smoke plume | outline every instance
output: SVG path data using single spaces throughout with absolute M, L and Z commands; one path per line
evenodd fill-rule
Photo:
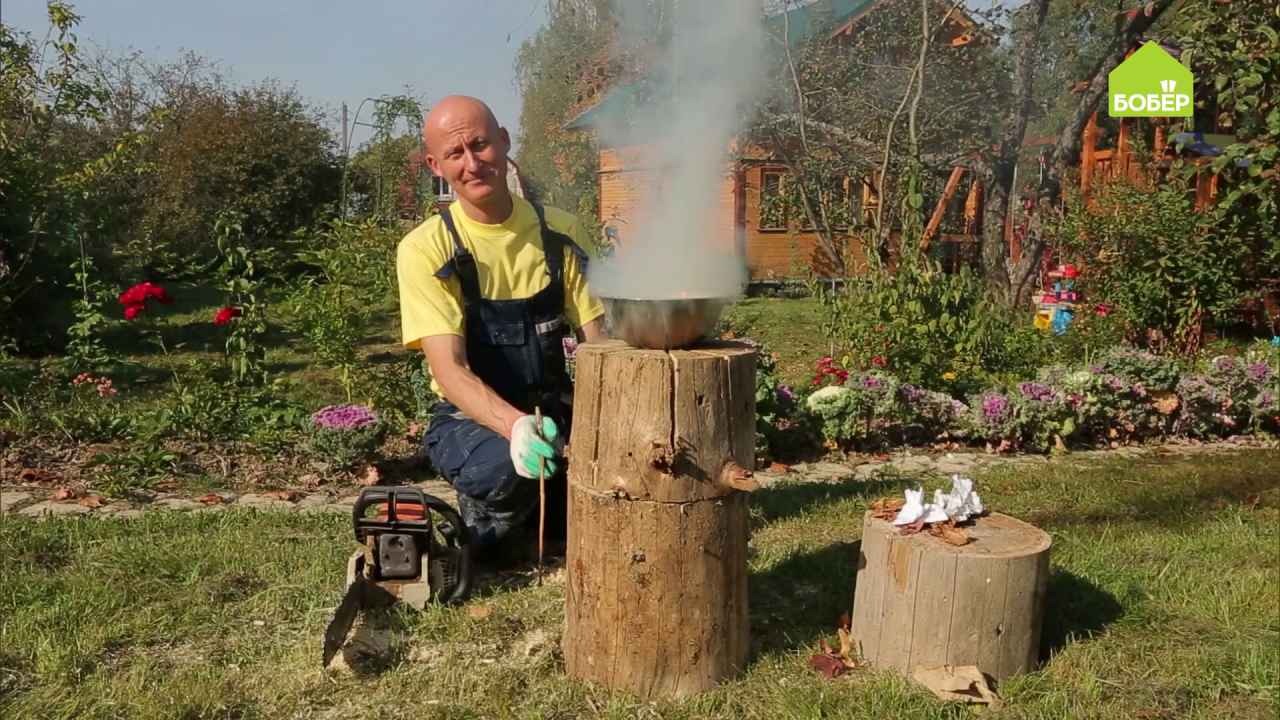
M 728 183 L 730 143 L 746 124 L 764 81 L 762 10 L 759 0 L 673 0 L 669 5 L 671 35 L 660 46 L 625 115 L 597 129 L 602 146 L 640 149 L 627 160 L 628 169 L 645 168 L 636 175 L 640 201 L 630 224 L 622 228 L 619 246 L 612 256 L 592 264 L 590 280 L 596 293 L 604 297 L 663 299 L 683 297 L 733 297 L 741 294 L 746 280 L 745 259 L 736 251 L 732 192 Z M 643 24 L 623 15 L 623 30 L 639 31 Z M 652 24 L 642 31 L 652 34 Z

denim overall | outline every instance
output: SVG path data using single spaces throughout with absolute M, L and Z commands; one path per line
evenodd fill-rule
M 496 393 L 519 410 L 532 414 L 536 408 L 555 421 L 563 439 L 568 439 L 572 392 L 564 357 L 563 340 L 571 331 L 564 314 L 564 251 L 568 247 L 585 267 L 586 256 L 571 239 L 548 228 L 542 208 L 536 205 L 550 283 L 530 298 L 517 300 L 490 300 L 481 295 L 475 259 L 462 243 L 448 208 L 441 215 L 454 244 L 454 256 L 435 275 L 443 280 L 456 272 L 462 289 L 465 324 L 466 356 L 470 369 Z M 457 491 L 460 514 L 471 534 L 472 542 L 481 549 L 495 544 L 535 516 L 538 505 L 538 481 L 519 477 L 510 458 L 509 440 L 465 416 L 456 406 L 444 399 L 435 408 L 424 439 L 424 448 L 431 463 Z M 546 478 L 548 537 L 563 537 L 565 482 L 564 461 L 556 475 Z

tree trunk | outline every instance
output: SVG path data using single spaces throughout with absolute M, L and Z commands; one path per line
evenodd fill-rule
M 997 157 L 984 167 L 984 176 L 989 180 L 982 245 L 982 261 L 984 274 L 993 290 L 1007 302 L 1012 303 L 1007 241 L 1005 231 L 1012 205 L 1014 172 L 1033 107 L 1033 85 L 1035 73 L 1035 59 L 1039 45 L 1040 35 L 1049 5 L 1049 0 L 1034 0 L 1025 7 L 1031 14 L 1018 40 L 1014 55 L 1013 80 L 1015 91 L 1012 117 L 1006 122 Z
M 1045 607 L 1051 540 L 1047 533 L 1017 519 L 997 513 L 978 518 L 966 531 L 972 540 L 965 546 L 950 545 L 926 532 L 902 536 L 891 523 L 865 515 L 860 561 L 856 582 L 851 635 L 861 656 L 875 666 L 896 669 L 910 676 L 918 668 L 974 665 L 997 680 L 1033 669 L 1037 661 Z
M 747 552 L 748 520 L 746 491 L 755 488 L 749 476 L 754 462 L 755 410 L 755 352 L 743 343 L 719 343 L 688 350 L 642 350 L 614 341 L 582 345 L 578 350 L 573 432 L 570 451 L 566 610 L 563 650 L 568 675 L 648 697 L 683 697 L 711 688 L 744 669 L 748 652 Z

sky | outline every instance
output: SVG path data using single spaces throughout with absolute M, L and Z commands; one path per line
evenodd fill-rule
M 230 81 L 246 84 L 269 78 L 291 85 L 329 116 L 332 128 L 339 127 L 339 107 L 345 100 L 353 114 L 363 98 L 407 92 L 428 104 L 455 92 L 483 98 L 516 139 L 521 98 L 515 85 L 514 60 L 521 43 L 536 32 L 546 18 L 546 0 L 102 0 L 71 0 L 82 20 L 77 32 L 82 45 L 118 52 L 137 49 L 154 60 L 173 60 L 185 49 L 219 62 Z M 48 26 L 44 0 L 0 0 L 0 21 L 43 38 Z M 352 150 L 371 135 L 368 128 L 355 127 Z M 371 104 L 366 104 L 359 120 L 371 120 Z

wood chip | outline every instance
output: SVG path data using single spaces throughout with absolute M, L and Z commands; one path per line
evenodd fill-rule
M 222 496 L 212 492 L 194 499 L 198 502 L 207 505 L 214 505 L 221 504 L 223 500 Z
M 82 506 L 89 508 L 98 508 L 108 503 L 102 496 L 94 494 L 96 495 L 89 495 L 79 499 L 78 503 Z

